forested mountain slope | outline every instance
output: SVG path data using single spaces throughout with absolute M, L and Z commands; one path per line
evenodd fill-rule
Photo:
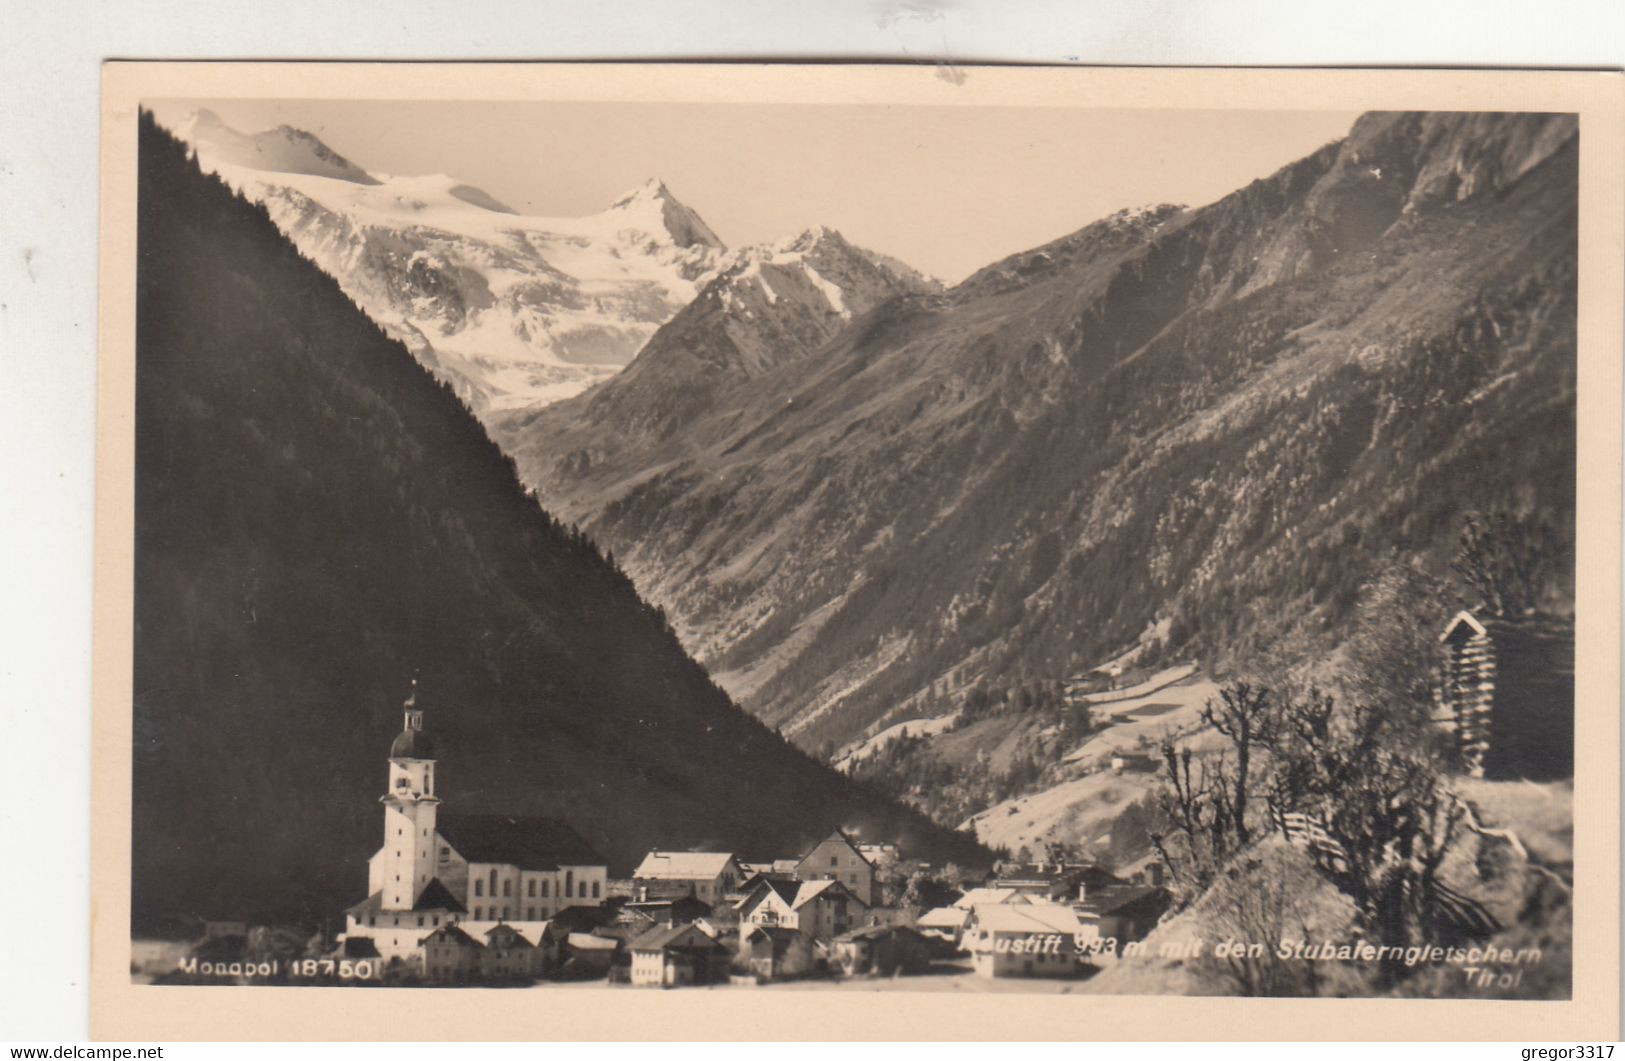
M 902 295 L 862 313 L 819 349 L 773 367 L 686 414 L 683 427 L 650 443 L 588 452 L 548 426 L 568 423 L 593 394 L 542 411 L 520 469 L 549 505 L 613 548 L 644 594 L 668 609 L 686 643 L 749 708 L 808 747 L 841 743 L 966 683 L 1053 680 L 1100 663 L 1150 635 L 1167 651 L 1220 660 L 1303 624 L 1334 630 L 1374 569 L 1395 559 L 1443 568 L 1467 512 L 1495 510 L 1551 539 L 1551 595 L 1571 593 L 1575 446 L 1576 122 L 1565 115 L 1372 113 L 1345 138 L 1205 208 L 1129 211 L 987 268 L 944 294 Z

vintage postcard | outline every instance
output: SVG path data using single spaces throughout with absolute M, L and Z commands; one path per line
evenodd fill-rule
M 93 1012 L 99 1037 L 901 1039 L 1617 1037 L 1622 78 L 1612 74 L 779 66 L 112 63 L 105 73 Z

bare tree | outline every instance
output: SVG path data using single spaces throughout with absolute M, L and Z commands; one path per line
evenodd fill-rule
M 1272 741 L 1275 724 L 1271 694 L 1267 688 L 1243 680 L 1220 687 L 1218 697 L 1207 700 L 1202 710 L 1202 719 L 1229 741 L 1234 756 L 1235 770 L 1228 780 L 1226 796 L 1229 802 L 1225 815 L 1234 834 L 1237 847 L 1245 847 L 1253 837 L 1247 821 L 1255 753 Z
M 1199 892 L 1208 886 L 1231 852 L 1233 831 L 1229 818 L 1230 803 L 1226 795 L 1226 775 L 1222 755 L 1197 760 L 1189 748 L 1178 748 L 1171 737 L 1163 741 L 1161 748 L 1167 773 L 1166 783 L 1159 792 L 1160 809 L 1173 826 L 1169 832 L 1153 832 L 1150 840 L 1172 876 Z
M 1270 798 L 1274 808 L 1303 815 L 1319 830 L 1310 853 L 1324 876 L 1353 901 L 1366 928 L 1382 945 L 1400 950 L 1416 942 L 1447 943 L 1485 935 L 1496 927 L 1482 905 L 1448 887 L 1438 872 L 1458 836 L 1464 813 L 1462 803 L 1449 791 L 1427 746 L 1393 741 L 1383 711 L 1365 703 L 1337 704 L 1330 695 L 1321 694 L 1284 704 L 1278 752 L 1281 763 Z M 1384 982 L 1393 983 L 1406 971 L 1397 957 L 1389 957 L 1380 965 Z

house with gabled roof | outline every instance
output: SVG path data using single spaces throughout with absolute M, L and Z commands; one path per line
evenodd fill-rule
M 633 985 L 671 987 L 692 984 L 714 983 L 726 977 L 730 956 L 727 949 L 694 924 L 655 927 L 632 941 L 628 948 L 631 954 L 630 980 Z
M 815 970 L 816 962 L 813 940 L 810 936 L 796 929 L 777 925 L 752 924 L 741 933 L 738 952 L 750 973 L 760 980 L 786 979 L 810 974 Z
M 835 880 L 791 881 L 763 878 L 735 905 L 739 913 L 741 937 L 754 925 L 778 926 L 799 930 L 815 940 L 827 941 L 864 921 L 869 907 L 842 883 Z
M 833 964 L 846 976 L 912 974 L 923 972 L 930 963 L 930 943 L 921 932 L 908 925 L 867 925 L 842 934 L 833 940 L 831 950 Z
M 1074 975 L 1077 970 L 1079 945 L 1098 937 L 1098 926 L 1092 917 L 1082 918 L 1068 905 L 1044 901 L 980 905 L 973 907 L 964 934 L 964 944 L 972 953 L 974 970 L 980 975 L 992 977 L 1022 976 L 1063 977 Z
M 436 982 L 466 982 L 479 977 L 480 954 L 485 946 L 452 922 L 441 926 L 422 938 L 418 944 L 422 952 L 422 962 L 426 979 Z
M 673 894 L 673 885 L 707 904 L 718 902 L 731 893 L 744 881 L 747 873 L 735 856 L 728 852 L 694 852 L 650 851 L 633 873 L 633 892 L 636 899 L 677 898 L 682 891 Z
M 971 911 L 969 907 L 962 908 L 957 905 L 930 909 L 919 915 L 915 923 L 915 928 L 925 934 L 934 936 L 958 946 L 964 929 L 969 920 Z
M 830 880 L 839 881 L 866 906 L 876 905 L 879 892 L 876 866 L 863 854 L 856 842 L 842 830 L 837 829 L 820 841 L 797 862 L 794 873 L 797 879 L 808 882 Z
M 541 971 L 541 959 L 534 944 L 514 926 L 500 921 L 485 932 L 485 945 L 480 954 L 480 968 L 483 979 L 496 981 L 532 978 Z
M 1120 954 L 1123 944 L 1142 939 L 1153 929 L 1172 905 L 1173 897 L 1167 888 L 1137 883 L 1126 882 L 1118 885 L 1100 888 L 1088 894 L 1074 908 L 1082 915 L 1092 915 L 1097 919 L 1099 937 L 1116 939 Z

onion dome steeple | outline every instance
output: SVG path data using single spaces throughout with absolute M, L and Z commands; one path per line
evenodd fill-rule
M 390 751 L 390 759 L 406 759 L 431 760 L 435 758 L 434 745 L 431 737 L 423 730 L 423 711 L 416 706 L 417 681 L 414 677 L 410 694 L 403 704 L 404 712 L 403 730 L 393 741 Z

